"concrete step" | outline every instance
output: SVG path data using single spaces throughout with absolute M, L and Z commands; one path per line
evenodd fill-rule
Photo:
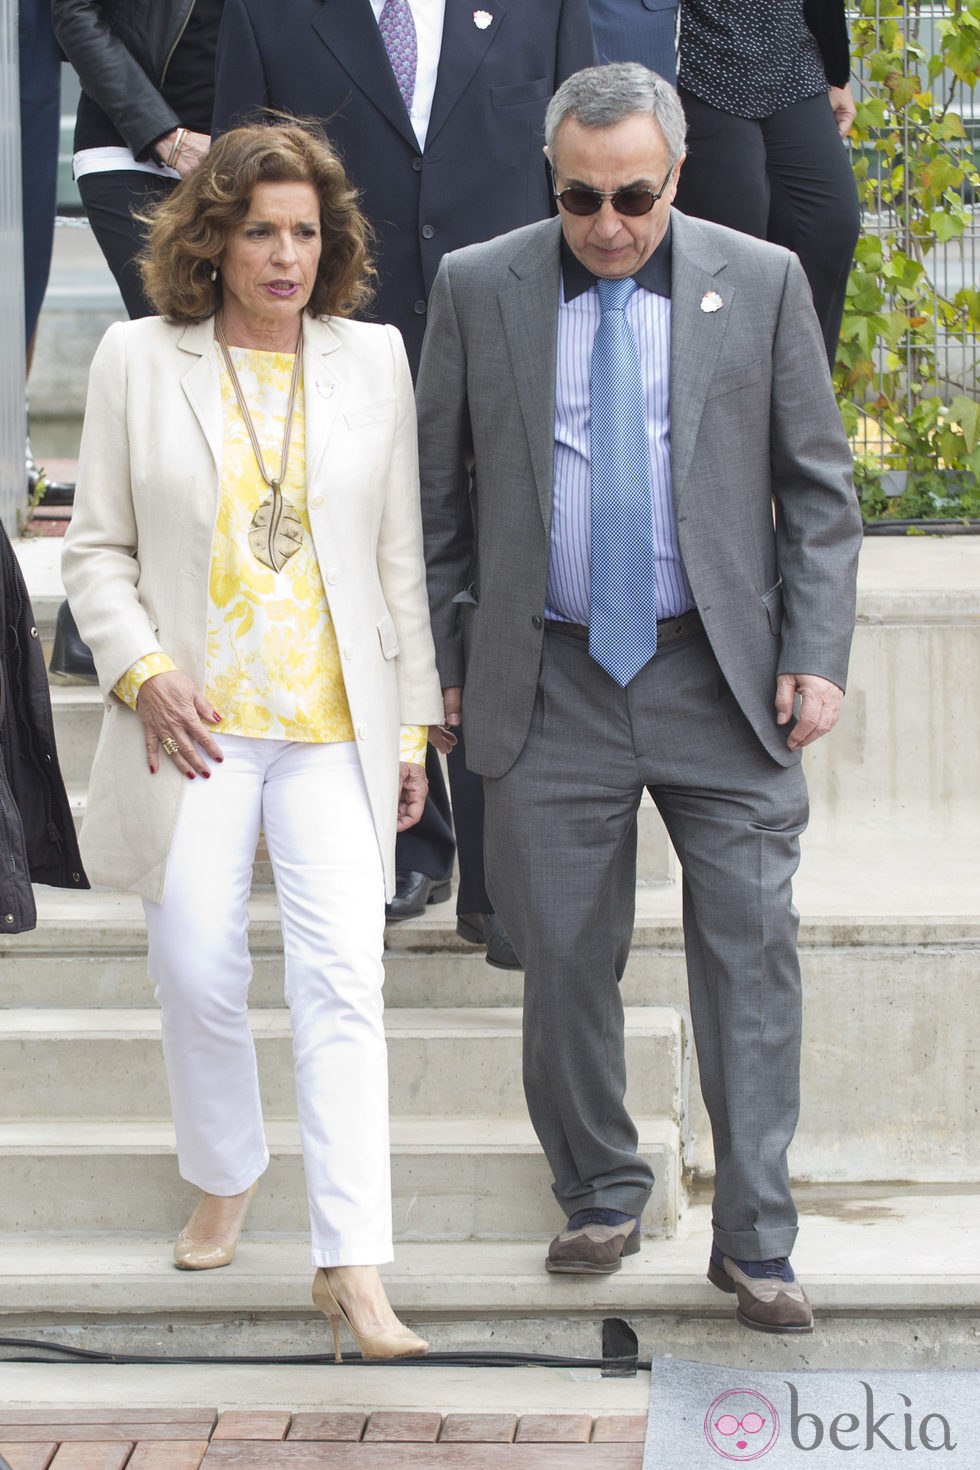
M 24 1232 L 33 1240 L 40 1232 L 167 1231 L 175 1233 L 188 1217 L 198 1192 L 178 1178 L 172 1126 L 167 1122 L 110 1121 L 0 1123 L 0 1232 Z M 392 1118 L 392 1178 L 395 1230 L 400 1239 L 524 1238 L 550 1232 L 557 1216 L 549 1172 L 527 1119 L 492 1119 L 465 1116 Z M 308 1222 L 305 1184 L 297 1125 L 287 1122 L 269 1122 L 266 1131 L 272 1160 L 249 1216 L 251 1230 L 302 1233 Z M 657 1182 L 645 1221 L 651 1234 L 668 1236 L 675 1229 L 682 1202 L 678 1125 L 666 1119 L 639 1118 L 640 1150 L 650 1160 Z
M 50 693 L 59 763 L 66 786 L 82 792 L 86 787 L 101 727 L 104 705 L 99 689 L 93 685 L 51 686 Z
M 638 1333 L 641 1358 L 662 1355 L 772 1369 L 980 1367 L 980 1273 L 976 1269 L 975 1244 L 980 1228 L 980 1190 L 932 1191 L 889 1187 L 844 1190 L 800 1188 L 801 1233 L 792 1260 L 815 1308 L 815 1334 L 792 1340 L 745 1331 L 734 1321 L 734 1300 L 708 1285 L 704 1275 L 710 1242 L 710 1201 L 701 1195 L 685 1211 L 675 1238 L 647 1240 L 616 1274 L 603 1277 L 552 1277 L 542 1269 L 547 1238 L 560 1223 L 553 1206 L 551 1224 L 534 1240 L 402 1244 L 383 1273 L 393 1305 L 440 1350 L 516 1350 L 598 1356 L 599 1322 L 607 1315 L 624 1316 Z M 0 1332 L 119 1352 L 200 1353 L 327 1352 L 330 1332 L 310 1304 L 311 1267 L 305 1237 L 266 1237 L 250 1220 L 235 1260 L 226 1270 L 186 1273 L 172 1269 L 172 1233 L 160 1222 L 144 1236 L 78 1233 L 0 1240 Z M 5 1399 L 11 1396 L 10 1364 L 4 1364 Z
M 801 947 L 805 1004 L 802 1111 L 791 1158 L 796 1176 L 811 1180 L 963 1181 L 980 1178 L 980 1138 L 974 1125 L 980 1063 L 971 1028 L 962 1021 L 973 1012 L 980 959 L 979 844 L 975 836 L 951 844 L 943 834 L 870 824 L 855 828 L 844 859 L 837 841 L 823 842 L 809 835 L 795 895 L 802 914 Z M 145 968 L 141 904 L 129 894 L 63 894 L 39 888 L 40 925 L 35 932 L 0 941 L 0 973 L 7 1003 L 42 1006 L 151 1004 Z M 433 905 L 421 919 L 389 927 L 386 992 L 389 1015 L 400 1007 L 520 1005 L 522 976 L 489 968 L 480 953 L 456 938 L 453 904 Z M 638 887 L 633 954 L 622 986 L 625 1004 L 687 1008 L 679 893 L 675 887 Z M 250 903 L 255 1006 L 281 1004 L 281 950 L 274 897 L 257 892 Z M 699 1094 L 694 1061 L 683 1131 L 685 1167 L 706 1178 L 712 1171 L 710 1135 Z
M 170 1108 L 161 1050 L 159 1015 L 155 1010 L 80 1009 L 0 1011 L 0 1118 L 5 1121 L 121 1117 L 134 1121 L 169 1117 Z M 525 1118 L 526 1112 L 522 1081 L 521 1011 L 513 1008 L 405 1009 L 392 1009 L 386 1016 L 391 1111 L 398 1116 Z M 680 1118 L 686 1037 L 681 1016 L 673 1007 L 627 1009 L 626 1044 L 630 1082 L 627 1102 L 637 1116 Z M 251 1013 L 266 1116 L 274 1120 L 296 1117 L 289 1012 L 272 1008 Z

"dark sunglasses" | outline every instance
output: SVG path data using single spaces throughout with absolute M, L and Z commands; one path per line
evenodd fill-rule
M 665 192 L 673 173 L 673 164 L 661 188 L 657 192 L 645 187 L 629 187 L 606 193 L 581 186 L 570 186 L 554 195 L 559 204 L 568 212 L 577 216 L 589 216 L 599 212 L 604 200 L 610 200 L 615 211 L 623 216 L 636 217 L 648 214 Z

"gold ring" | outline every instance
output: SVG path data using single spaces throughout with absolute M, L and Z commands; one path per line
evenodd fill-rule
M 172 757 L 179 753 L 179 748 L 178 743 L 173 737 L 168 737 L 162 741 L 162 748 L 168 755 Z

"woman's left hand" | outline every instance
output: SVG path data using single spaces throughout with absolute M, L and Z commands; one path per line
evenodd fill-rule
M 829 100 L 837 125 L 839 133 L 842 139 L 846 137 L 856 116 L 856 106 L 852 95 L 850 82 L 844 88 L 829 87 Z
M 401 832 L 416 824 L 422 815 L 428 789 L 428 783 L 424 766 L 413 763 L 399 762 L 399 792 L 396 830 Z

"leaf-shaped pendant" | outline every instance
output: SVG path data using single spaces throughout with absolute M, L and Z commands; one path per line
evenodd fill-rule
M 273 481 L 271 493 L 256 510 L 248 534 L 249 546 L 258 561 L 276 572 L 280 571 L 288 559 L 294 555 L 301 545 L 304 533 L 301 520 L 294 507 L 283 497 L 278 482 Z

